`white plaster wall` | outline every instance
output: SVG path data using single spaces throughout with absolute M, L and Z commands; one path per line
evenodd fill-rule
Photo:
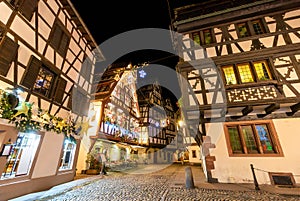
M 64 139 L 64 134 L 58 134 L 51 132 L 46 132 L 43 140 L 41 146 L 36 163 L 34 169 L 33 173 L 32 178 L 37 178 L 55 175 L 58 168 L 59 163 Z
M 0 21 L 4 23 L 5 24 L 6 24 L 12 12 L 12 10 L 6 5 L 4 1 L 3 1 L 1 2 L 0 3 L 0 11 L 1 9 L 0 16 Z
M 196 145 L 192 145 L 194 146 L 190 146 L 188 147 L 189 153 L 189 162 L 192 163 L 202 163 L 201 160 L 201 154 L 200 147 Z M 192 151 L 193 150 L 197 151 L 196 152 L 196 158 L 193 158 Z
M 296 131 L 298 130 L 300 119 L 281 119 L 273 120 L 274 124 L 284 156 L 282 157 L 229 157 L 223 127 L 223 123 L 215 123 L 207 126 L 208 134 L 212 138 L 212 142 L 216 144 L 216 148 L 210 149 L 210 155 L 216 157 L 215 168 L 212 172 L 212 176 L 217 179 L 222 183 L 253 183 L 253 176 L 251 171 L 250 164 L 253 164 L 255 169 L 256 168 L 261 170 L 255 170 L 256 176 L 259 184 L 270 184 L 270 180 L 267 172 L 278 172 L 291 173 L 294 175 L 300 175 L 300 155 L 296 148 L 300 139 L 300 135 Z M 296 183 L 300 183 L 300 178 L 296 176 L 295 179 Z

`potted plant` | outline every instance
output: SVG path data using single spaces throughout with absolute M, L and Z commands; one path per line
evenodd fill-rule
M 86 174 L 91 175 L 95 175 L 100 173 L 100 162 L 95 158 L 93 154 L 87 154 L 87 158 L 86 162 L 88 166 L 88 169 L 86 170 Z

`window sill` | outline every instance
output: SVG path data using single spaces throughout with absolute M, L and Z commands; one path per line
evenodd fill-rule
M 272 154 L 268 153 L 269 154 L 229 154 L 229 157 L 282 157 L 285 156 L 281 153 Z
M 267 80 L 265 81 L 253 82 L 249 83 L 237 84 L 231 85 L 227 85 L 226 84 L 225 89 L 229 90 L 232 89 L 244 88 L 255 87 L 271 85 L 278 85 L 276 86 L 283 85 L 277 82 L 279 81 L 275 80 Z

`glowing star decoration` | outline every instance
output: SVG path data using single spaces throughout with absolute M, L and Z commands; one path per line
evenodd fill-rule
M 31 103 L 22 102 L 21 105 L 20 105 L 14 109 L 18 110 L 17 111 L 17 112 L 13 117 L 13 118 L 18 116 L 22 114 L 28 115 L 28 112 L 31 108 L 33 104 L 32 103 L 30 104 Z
M 89 123 L 89 119 L 85 120 L 84 120 L 76 124 L 76 128 L 79 132 L 79 134 L 87 134 L 88 130 L 88 129 L 92 127 Z
M 66 125 L 66 124 L 64 120 L 61 121 L 60 120 L 57 124 L 57 129 L 58 127 L 61 132 L 63 129 L 63 127 L 67 126 Z
M 140 70 L 139 72 L 140 78 L 145 78 L 145 77 L 147 74 L 144 70 Z

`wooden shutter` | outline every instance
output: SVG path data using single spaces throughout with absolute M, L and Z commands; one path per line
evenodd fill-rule
M 0 74 L 4 76 L 6 76 L 8 72 L 12 62 L 14 59 L 16 55 L 19 45 L 13 41 L 13 40 L 8 37 L 4 37 L 4 38 L 1 44 L 0 45 Z
M 64 57 L 66 55 L 69 44 L 70 38 L 66 33 L 63 33 L 60 43 L 60 45 L 58 49 L 59 54 Z
M 90 79 L 92 68 L 92 62 L 87 56 L 84 60 L 84 62 L 82 64 L 81 71 L 80 69 L 80 74 L 88 81 L 90 81 Z
M 20 11 L 24 17 L 30 21 L 37 6 L 38 0 L 23 0 L 19 8 Z
M 26 69 L 22 79 L 21 84 L 29 89 L 31 89 L 36 81 L 39 71 L 42 65 L 42 62 L 33 56 L 32 56 L 30 60 L 29 64 Z
M 60 77 L 59 79 L 58 77 L 57 87 L 55 89 L 54 97 L 54 101 L 59 102 L 57 103 L 61 103 L 63 99 L 64 94 L 67 82 L 66 80 Z
M 59 46 L 59 45 L 63 32 L 60 26 L 59 26 L 56 22 L 52 31 L 50 42 L 50 43 L 55 50 L 57 50 Z

